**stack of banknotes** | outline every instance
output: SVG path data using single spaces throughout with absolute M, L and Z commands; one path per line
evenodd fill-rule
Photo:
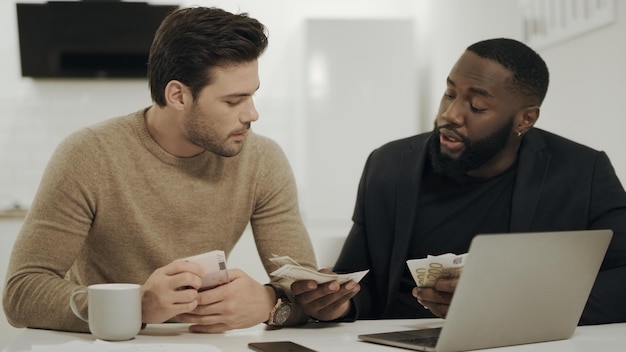
M 215 287 L 229 282 L 228 273 L 226 267 L 226 257 L 224 251 L 220 250 L 214 250 L 209 252 L 181 259 L 186 261 L 195 263 L 202 267 L 204 272 L 202 279 L 202 286 L 200 290 L 201 291 Z
M 434 256 L 430 255 L 425 258 L 407 260 L 406 262 L 417 287 L 434 287 L 437 278 L 442 277 L 450 277 L 454 278 L 459 276 L 464 265 L 468 253 L 458 255 L 450 253 Z
M 273 263 L 281 267 L 269 274 L 273 276 L 287 278 L 295 280 L 313 280 L 320 284 L 335 280 L 342 283 L 352 280 L 358 283 L 370 270 L 365 270 L 347 274 L 331 274 L 321 273 L 315 270 L 302 266 L 294 260 L 288 256 L 277 256 L 268 259 Z

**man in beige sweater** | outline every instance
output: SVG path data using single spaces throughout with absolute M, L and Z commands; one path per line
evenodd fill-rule
M 252 96 L 259 87 L 258 58 L 267 46 L 265 26 L 244 14 L 237 15 L 215 8 L 190 8 L 177 11 L 167 17 L 157 31 L 150 52 L 148 75 L 153 103 L 151 107 L 80 130 L 63 141 L 52 157 L 12 253 L 2 304 L 8 319 L 14 326 L 88 332 L 87 324 L 74 316 L 68 304 L 72 292 L 91 284 L 109 282 L 129 282 L 142 284 L 142 317 L 144 324 L 174 321 L 190 323 L 192 332 L 219 332 L 264 323 L 290 325 L 306 321 L 307 317 L 294 304 L 286 321 L 274 321 L 272 312 L 293 301 L 289 281 L 273 278 L 268 286 L 258 283 L 241 270 L 229 269 L 230 283 L 198 293 L 203 272 L 200 266 L 177 259 L 217 249 L 230 253 L 249 222 L 265 269 L 269 272 L 274 268 L 268 259 L 274 254 L 290 256 L 304 266 L 316 268 L 314 253 L 299 212 L 295 181 L 285 155 L 276 143 L 251 131 L 250 124 L 258 119 Z M 79 303 L 86 312 L 86 299 Z

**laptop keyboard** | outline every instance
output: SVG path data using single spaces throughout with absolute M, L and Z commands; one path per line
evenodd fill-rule
M 399 337 L 398 341 L 404 343 L 404 344 L 421 346 L 434 347 L 437 345 L 438 338 L 442 328 L 430 328 L 428 329 L 422 329 L 402 332 Z
M 434 336 L 432 337 L 412 337 L 404 339 L 399 340 L 404 343 L 410 344 L 421 345 L 431 347 L 435 347 L 437 343 L 438 339 L 438 336 Z
M 368 334 L 358 335 L 359 339 L 364 341 L 406 348 L 416 350 L 423 350 L 424 346 L 430 349 L 436 347 L 441 328 L 427 328 L 425 329 L 417 329 L 374 334 Z

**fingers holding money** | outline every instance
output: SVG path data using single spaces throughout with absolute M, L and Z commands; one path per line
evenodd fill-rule
M 467 254 L 458 255 L 450 253 L 435 256 L 429 255 L 428 257 L 420 259 L 412 259 L 405 261 L 415 282 L 418 287 L 433 287 L 436 280 L 440 277 L 458 277 L 460 274 L 467 256 Z
M 360 286 L 355 281 L 351 280 L 342 284 L 336 281 L 319 284 L 312 280 L 295 281 L 291 287 L 298 303 L 306 314 L 318 320 L 333 320 L 344 316 L 349 312 L 350 306 L 349 300 L 356 295 L 360 291 Z
M 142 296 L 142 321 L 148 323 L 161 323 L 169 319 L 178 314 L 193 310 L 197 305 L 198 288 L 201 286 L 201 280 L 202 270 L 197 264 L 181 261 L 177 261 L 169 264 L 154 271 L 142 286 L 141 290 Z
M 226 258 L 225 253 L 221 250 L 215 250 L 201 254 L 180 259 L 182 261 L 195 263 L 203 269 L 201 291 L 204 290 L 216 287 L 229 282 L 226 266 Z
M 455 289 L 458 282 L 458 278 L 439 278 L 436 282 L 434 287 L 415 287 L 412 292 L 413 296 L 417 298 L 418 302 L 425 308 L 431 311 L 434 315 L 442 318 L 446 317 L 453 295 Z

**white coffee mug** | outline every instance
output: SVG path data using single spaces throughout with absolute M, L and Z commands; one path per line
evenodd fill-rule
M 88 323 L 90 332 L 99 339 L 113 341 L 128 340 L 136 336 L 139 332 L 142 324 L 141 309 L 141 298 L 140 285 L 136 284 L 120 283 L 108 283 L 106 284 L 95 284 L 74 292 L 70 298 L 70 307 L 75 315 Z M 84 317 L 79 310 L 75 300 L 77 296 L 83 294 L 87 294 L 87 301 L 88 307 L 87 317 Z

